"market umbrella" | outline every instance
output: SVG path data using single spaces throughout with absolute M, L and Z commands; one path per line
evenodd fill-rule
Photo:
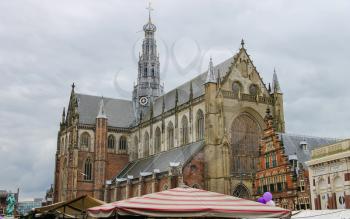
M 115 214 L 124 216 L 126 215 L 156 217 L 214 217 L 237 218 L 257 218 L 261 217 L 270 218 L 278 218 L 291 216 L 289 210 L 277 207 L 269 206 L 256 202 L 222 194 L 188 187 L 187 188 L 179 187 L 173 189 L 141 196 L 90 208 L 88 210 L 89 215 L 93 217 L 109 217 Z

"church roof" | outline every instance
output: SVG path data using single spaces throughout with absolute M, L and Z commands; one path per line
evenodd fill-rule
M 204 94 L 204 85 L 207 75 L 207 71 L 197 76 L 174 89 L 155 99 L 153 104 L 154 116 L 158 116 L 162 113 L 163 101 L 164 98 L 165 111 L 171 110 L 175 107 L 176 89 L 178 93 L 178 105 L 185 103 L 190 99 L 190 87 L 192 82 L 193 98 L 196 98 Z M 103 98 L 105 113 L 108 119 L 108 126 L 117 127 L 130 127 L 135 121 L 134 111 L 132 101 L 120 99 L 108 98 Z M 75 94 L 78 100 L 78 104 L 79 122 L 83 124 L 95 124 L 99 111 L 102 97 L 78 93 Z M 231 64 L 233 63 L 234 57 L 232 57 L 213 67 L 215 75 L 219 72 L 221 78 L 225 76 Z M 148 114 L 143 118 L 148 119 L 150 115 Z
M 193 143 L 171 149 L 172 150 L 165 151 L 148 157 L 135 160 L 129 163 L 115 178 L 127 178 L 128 174 L 134 176 L 134 178 L 138 178 L 141 172 L 147 172 L 152 173 L 154 169 L 158 169 L 160 173 L 168 171 L 171 162 L 180 163 L 181 165 L 185 164 L 197 153 L 201 150 L 204 144 L 204 141 L 199 141 Z
M 153 108 L 154 112 L 154 116 L 158 116 L 162 113 L 163 99 L 164 97 L 165 105 L 165 111 L 175 108 L 176 91 L 177 89 L 178 95 L 178 105 L 185 103 L 189 100 L 190 96 L 190 87 L 192 82 L 193 98 L 196 98 L 204 94 L 205 90 L 204 89 L 204 84 L 206 80 L 207 74 L 207 70 L 191 80 L 186 82 L 185 83 L 170 91 L 161 96 L 154 100 Z M 215 66 L 213 71 L 216 76 L 219 72 L 221 79 L 228 73 L 229 68 L 234 61 L 234 56 Z
M 134 120 L 134 116 L 132 102 L 127 100 L 107 98 L 103 97 L 104 108 L 108 121 L 108 126 L 119 127 L 129 127 Z M 100 107 L 100 104 L 102 97 L 76 93 L 78 104 L 79 122 L 83 124 L 96 124 L 96 118 L 98 115 Z
M 284 147 L 286 156 L 287 155 L 296 155 L 297 159 L 301 163 L 306 167 L 304 164 L 311 159 L 311 151 L 316 148 L 318 148 L 322 146 L 334 143 L 338 141 L 337 139 L 318 137 L 314 137 L 298 135 L 289 134 L 283 133 L 279 133 L 278 135 Z M 301 144 L 305 144 L 306 142 L 307 146 L 307 150 L 304 150 L 304 149 Z

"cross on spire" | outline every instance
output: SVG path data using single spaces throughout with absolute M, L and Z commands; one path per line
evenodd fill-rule
M 149 22 L 151 22 L 151 11 L 155 10 L 151 7 L 151 1 L 149 0 L 148 7 L 146 8 L 149 12 Z

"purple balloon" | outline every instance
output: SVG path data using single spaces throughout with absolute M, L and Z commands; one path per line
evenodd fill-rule
M 272 194 L 269 192 L 265 192 L 263 195 L 263 197 L 266 203 L 267 202 L 269 201 L 272 200 Z
M 265 199 L 263 197 L 259 197 L 257 201 L 258 202 L 264 204 L 266 204 Z

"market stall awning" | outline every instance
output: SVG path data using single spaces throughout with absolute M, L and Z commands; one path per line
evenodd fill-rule
M 87 195 L 83 195 L 74 199 L 63 202 L 60 202 L 50 205 L 39 208 L 34 208 L 34 213 L 39 214 L 45 215 L 46 214 L 63 214 L 67 216 L 67 217 L 72 216 L 80 215 L 84 213 L 87 209 L 92 207 L 102 205 L 107 203 L 104 202 L 94 198 Z
M 270 218 L 276 218 L 285 217 L 290 215 L 290 211 L 282 208 L 269 206 L 256 202 L 235 197 L 203 190 L 186 187 L 187 188 L 181 188 L 176 188 L 156 193 L 148 194 L 140 197 L 136 197 L 91 208 L 88 209 L 89 216 L 96 217 L 109 217 L 115 214 L 124 216 L 127 215 L 154 217 L 214 217 L 237 218 L 257 218 L 261 217 Z

